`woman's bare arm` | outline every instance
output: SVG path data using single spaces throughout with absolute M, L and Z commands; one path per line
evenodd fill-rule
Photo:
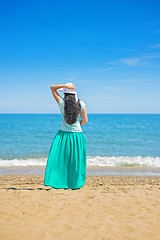
M 80 121 L 80 125 L 83 125 L 87 123 L 88 122 L 88 118 L 87 114 L 86 107 L 84 107 L 81 113 L 82 120 Z
M 58 103 L 61 97 L 57 91 L 56 90 L 60 88 L 65 88 L 63 87 L 70 89 L 71 90 L 75 90 L 75 86 L 73 84 L 71 85 L 63 84 L 59 84 L 57 85 L 51 85 L 51 90 L 54 97 L 57 103 Z

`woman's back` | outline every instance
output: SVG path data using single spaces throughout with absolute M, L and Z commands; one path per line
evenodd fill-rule
M 64 116 L 64 99 L 62 98 L 61 97 L 58 103 L 58 105 L 60 109 L 62 117 L 62 120 L 60 130 L 71 132 L 82 132 L 82 130 L 79 119 L 80 115 L 79 113 L 79 115 L 76 122 L 73 124 L 69 124 L 65 121 Z M 81 110 L 81 114 L 83 109 L 86 105 L 82 100 L 81 101 L 80 99 Z

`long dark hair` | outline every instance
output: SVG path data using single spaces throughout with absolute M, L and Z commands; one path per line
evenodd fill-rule
M 81 111 L 81 108 L 80 102 L 79 98 L 77 102 L 76 103 L 75 94 L 69 93 L 65 93 L 64 100 L 64 117 L 65 121 L 69 124 L 74 124 L 76 122 Z

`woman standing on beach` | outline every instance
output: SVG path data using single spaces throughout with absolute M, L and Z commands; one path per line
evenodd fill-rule
M 54 188 L 61 188 L 66 189 L 70 188 L 73 190 L 78 189 L 84 186 L 86 178 L 87 149 L 87 145 L 85 137 L 80 126 L 86 124 L 88 120 L 85 104 L 82 100 L 78 99 L 75 85 L 71 83 L 66 83 L 68 84 L 51 85 L 51 90 L 54 97 L 60 109 L 62 117 L 62 120 L 60 129 L 55 136 L 49 151 L 45 172 L 44 182 L 44 186 L 50 186 Z M 57 90 L 63 91 L 64 95 L 64 99 L 58 94 Z M 82 120 L 80 121 L 78 120 L 81 113 Z

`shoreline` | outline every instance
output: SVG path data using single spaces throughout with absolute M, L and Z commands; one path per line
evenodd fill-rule
M 156 167 L 136 166 L 110 166 L 112 167 L 106 166 L 87 166 L 86 173 L 86 175 L 99 175 L 97 176 L 104 175 L 127 176 L 160 176 L 160 167 Z M 0 175 L 19 175 L 17 174 L 26 175 L 44 175 L 45 173 L 45 166 L 0 166 Z

